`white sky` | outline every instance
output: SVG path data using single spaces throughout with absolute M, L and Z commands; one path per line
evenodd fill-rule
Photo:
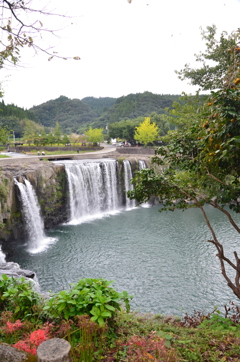
M 60 39 L 53 39 L 56 46 L 55 50 L 65 56 L 79 56 L 81 60 L 63 60 L 55 59 L 48 61 L 46 56 L 42 54 L 36 56 L 29 50 L 24 50 L 22 58 L 24 62 L 24 68 L 1 70 L 1 80 L 3 89 L 5 93 L 4 100 L 6 104 L 13 103 L 21 107 L 28 108 L 58 97 L 63 94 L 68 97 L 81 99 L 87 96 L 102 97 L 118 97 L 132 93 L 137 93 L 148 91 L 158 94 L 179 94 L 183 91 L 194 94 L 195 88 L 179 80 L 174 70 L 179 70 L 187 63 L 194 65 L 194 54 L 204 49 L 204 43 L 201 38 L 200 28 L 215 24 L 220 32 L 224 30 L 230 32 L 240 27 L 240 0 L 132 0 L 131 4 L 126 0 L 50 0 L 49 7 L 57 12 L 67 13 L 75 17 L 63 20 L 50 17 L 44 23 L 52 21 L 51 26 L 59 28 L 59 20 L 63 25 L 64 29 L 59 32 Z M 49 43 L 49 38 L 45 38 L 45 44 Z

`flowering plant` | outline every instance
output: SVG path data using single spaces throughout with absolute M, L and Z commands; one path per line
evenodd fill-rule
M 30 334 L 29 338 L 25 340 L 21 340 L 14 344 L 13 347 L 30 353 L 34 355 L 36 355 L 37 347 L 42 343 L 48 339 L 48 333 L 46 329 L 38 329 Z

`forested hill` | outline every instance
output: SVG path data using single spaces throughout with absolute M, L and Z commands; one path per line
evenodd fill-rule
M 177 100 L 181 95 L 162 95 L 154 94 L 150 92 L 145 92 L 143 93 L 131 94 L 117 98 L 115 104 L 107 109 L 98 119 L 95 123 L 96 126 L 104 126 L 108 123 L 112 123 L 122 121 L 120 120 L 133 119 L 139 117 L 145 117 L 149 115 L 154 112 L 158 114 L 164 113 L 164 108 L 172 106 L 173 101 Z
M 94 122 L 97 118 L 97 114 L 95 113 L 93 109 L 79 99 L 70 99 L 64 96 L 60 96 L 59 98 L 55 99 L 34 107 L 30 109 L 38 118 L 43 126 L 52 128 L 55 127 L 56 122 L 58 121 L 60 125 L 63 132 L 68 133 L 76 132 L 80 126 Z
M 108 124 L 128 119 L 133 119 L 139 117 L 145 117 L 154 112 L 158 114 L 164 113 L 164 108 L 172 106 L 173 101 L 178 100 L 179 95 L 159 95 L 148 92 L 132 94 L 118 98 L 104 97 L 100 98 L 90 97 L 86 97 L 82 99 L 72 99 L 62 96 L 54 100 L 50 100 L 45 103 L 33 107 L 27 111 L 21 108 L 11 105 L 0 104 L 0 126 L 8 125 L 9 130 L 14 130 L 16 137 L 22 137 L 24 124 L 23 119 L 29 119 L 41 124 L 51 129 L 55 127 L 57 120 L 63 133 L 71 134 L 73 132 L 83 133 L 87 127 L 104 127 Z
M 96 112 L 98 116 L 101 116 L 101 114 L 114 104 L 117 98 L 105 97 L 96 98 L 94 97 L 86 97 L 80 100 L 83 100 L 81 101 L 88 105 Z
M 0 101 L 0 127 L 3 127 L 7 126 L 9 130 L 10 130 L 15 133 L 15 137 L 22 137 L 24 130 L 24 120 L 28 119 L 33 121 L 39 123 L 39 121 L 37 117 L 34 113 L 14 105 L 14 104 L 5 105 L 4 101 Z
M 85 126 L 100 127 L 105 127 L 107 124 L 127 119 L 133 119 L 142 116 L 148 116 L 154 112 L 158 114 L 164 113 L 164 107 L 171 107 L 173 101 L 178 99 L 180 95 L 159 95 L 148 92 L 132 94 L 115 99 L 110 97 L 94 98 L 96 97 L 86 97 L 81 100 L 77 99 L 70 99 L 64 96 L 55 99 L 34 107 L 29 110 L 34 113 L 43 125 L 47 127 L 55 127 L 56 121 L 60 123 L 62 131 L 66 133 L 77 132 L 75 131 L 82 132 Z

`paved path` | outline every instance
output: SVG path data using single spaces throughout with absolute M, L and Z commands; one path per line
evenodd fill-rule
M 20 153 L 10 152 L 2 153 L 11 156 L 8 158 L 0 158 L 0 168 L 1 166 L 12 165 L 19 165 L 29 163 L 37 162 L 40 160 L 50 160 L 73 159 L 78 159 L 97 158 L 101 157 L 102 159 L 105 154 L 110 158 L 112 153 L 112 157 L 116 156 L 116 147 L 104 145 L 104 149 L 99 151 L 87 152 L 76 154 L 53 155 L 39 156 L 35 156 L 22 154 Z

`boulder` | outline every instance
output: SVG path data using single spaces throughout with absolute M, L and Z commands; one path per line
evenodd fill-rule
M 14 348 L 9 345 L 5 343 L 0 343 L 0 361 L 3 362 L 35 362 L 37 361 L 37 357 L 26 352 L 18 350 L 19 349 Z

